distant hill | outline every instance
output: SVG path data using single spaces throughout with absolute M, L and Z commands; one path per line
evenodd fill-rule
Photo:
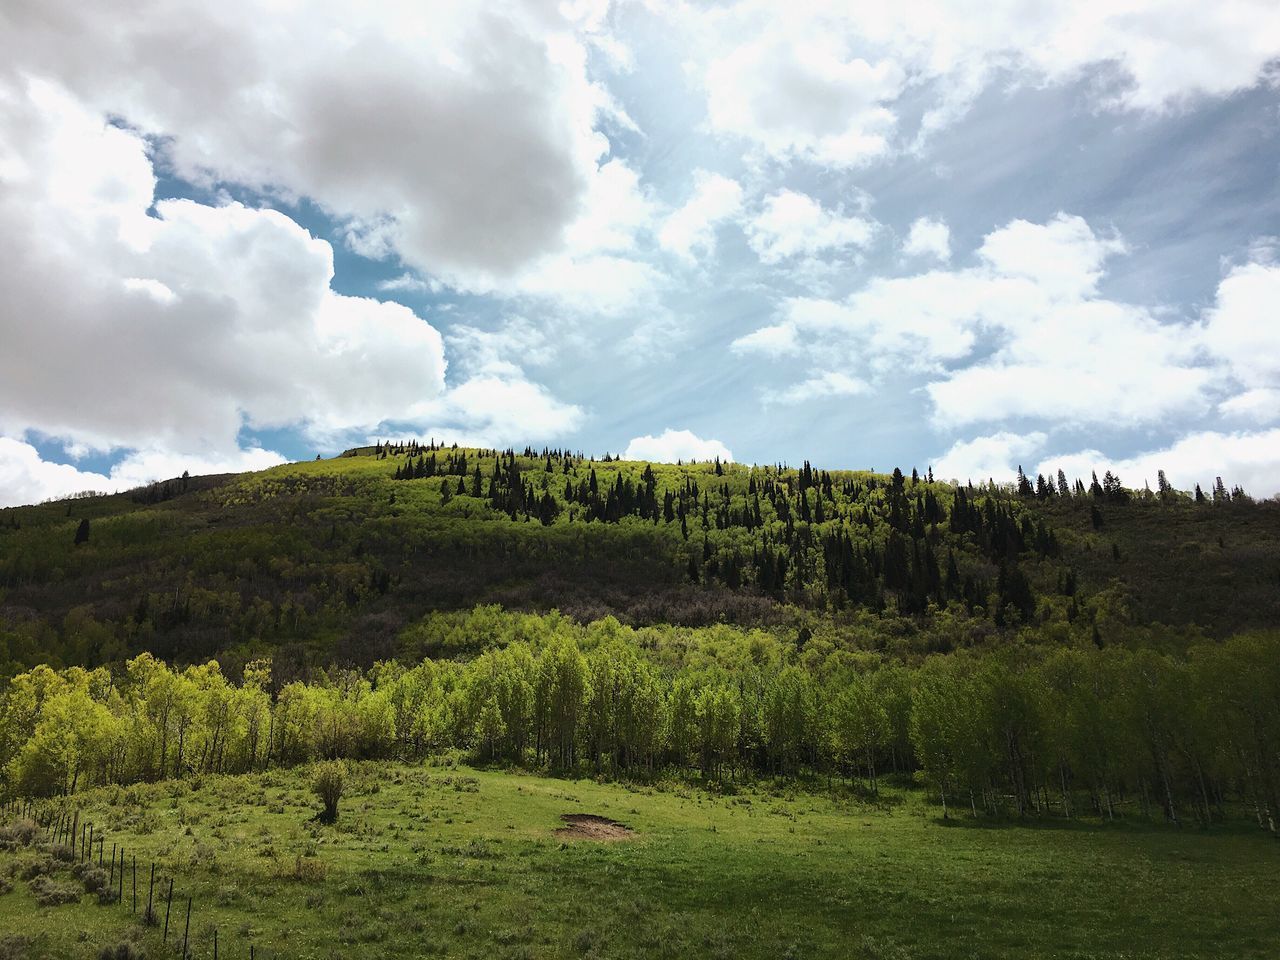
M 176 479 L 126 493 L 0 510 L 0 676 L 37 662 L 96 665 L 148 650 L 182 663 L 218 655 L 231 662 L 271 649 L 305 661 L 367 663 L 403 652 L 405 629 L 428 613 L 494 603 L 520 610 L 558 610 L 584 621 L 613 615 L 625 623 L 699 625 L 730 622 L 797 636 L 824 635 L 839 645 L 914 653 L 996 643 L 1017 633 L 1043 643 L 1074 641 L 1176 645 L 1280 622 L 1280 504 L 1226 495 L 1200 502 L 1174 491 L 1134 493 L 1109 476 L 1105 484 L 1024 484 L 1018 488 L 956 487 L 921 476 L 720 463 L 670 464 L 588 459 L 558 451 L 503 452 L 413 445 L 362 447 L 330 460 L 291 464 L 256 473 Z

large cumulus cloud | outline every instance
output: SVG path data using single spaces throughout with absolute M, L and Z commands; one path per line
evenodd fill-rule
M 442 391 L 445 365 L 441 335 L 401 305 L 339 295 L 331 289 L 332 250 L 283 215 L 233 204 L 213 207 L 186 201 L 161 201 L 149 215 L 155 178 L 143 141 L 129 131 L 110 125 L 54 86 L 33 82 L 24 90 L 10 89 L 0 109 L 0 123 L 9 134 L 0 163 L 0 282 L 6 291 L 0 376 L 0 430 L 10 435 L 32 429 L 96 449 L 150 447 L 235 453 L 241 426 L 268 428 L 300 423 L 317 436 L 374 426 L 392 414 L 408 418 Z
M 601 13 L 588 4 L 565 10 L 543 3 L 410 2 L 261 4 L 239 0 L 210 4 L 177 4 L 154 0 L 89 4 L 66 0 L 19 0 L 0 11 L 0 60 L 11 77 L 31 73 L 55 77 L 97 111 L 121 117 L 147 133 L 165 137 L 165 158 L 183 179 L 230 181 L 257 189 L 313 198 L 374 246 L 381 239 L 424 270 L 473 279 L 506 276 L 560 244 L 564 229 L 576 218 L 607 141 L 594 129 L 598 113 L 612 109 L 608 96 L 587 77 L 588 47 Z

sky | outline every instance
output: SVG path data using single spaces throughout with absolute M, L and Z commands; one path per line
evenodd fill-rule
M 1280 493 L 1280 6 L 1272 0 L 845 2 L 438 2 L 9 0 L 0 13 L 0 506 L 136 485 L 177 475 L 257 469 L 379 439 L 412 437 L 497 447 L 549 446 L 659 460 L 708 459 L 881 470 L 916 468 L 959 481 L 1114 469 L 1128 486 L 1154 485 L 1159 468 L 1181 489 L 1222 479 L 1260 497 Z

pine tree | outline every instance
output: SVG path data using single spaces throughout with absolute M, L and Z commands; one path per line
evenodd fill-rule
M 90 536 L 90 521 L 86 518 L 80 521 L 75 534 L 74 542 L 77 546 L 88 541 Z

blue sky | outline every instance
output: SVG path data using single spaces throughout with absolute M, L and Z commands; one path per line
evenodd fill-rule
M 715 456 L 845 467 L 931 466 L 943 477 L 1007 479 L 1016 466 L 1075 475 L 1111 466 L 1135 486 L 1164 469 L 1183 488 L 1221 476 L 1261 496 L 1280 493 L 1280 12 L 1271 2 L 931 3 L 894 11 L 857 3 L 631 3 L 367 4 L 173 6 L 142 0 L 129 11 L 53 0 L 0 15 L 0 275 L 10 295 L 0 309 L 0 503 L 22 503 L 86 488 L 115 489 L 182 472 L 250 469 L 383 437 L 429 436 L 490 445 L 552 445 L 665 459 Z

